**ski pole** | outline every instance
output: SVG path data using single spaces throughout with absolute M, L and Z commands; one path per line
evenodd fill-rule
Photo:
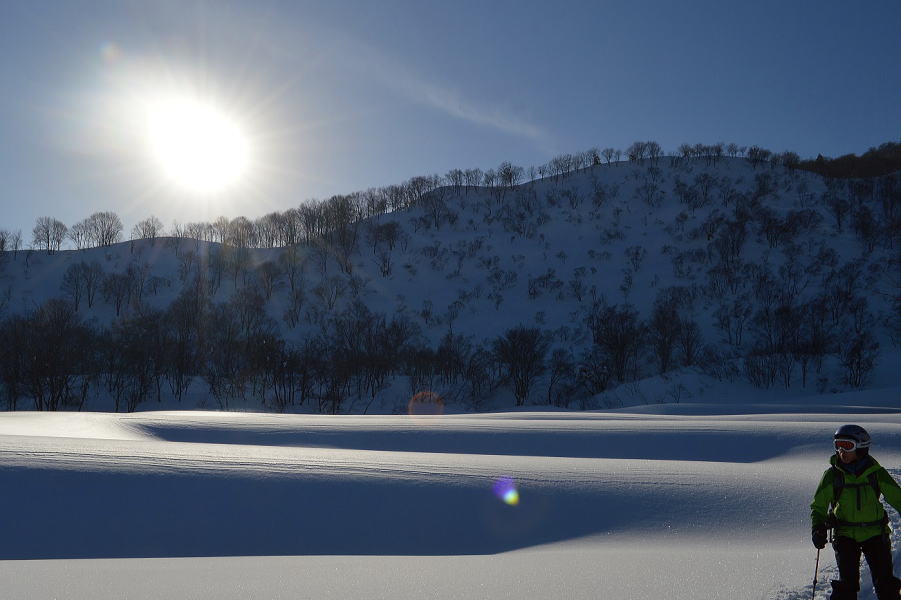
M 815 590 L 817 582 L 818 570 L 818 566 L 820 555 L 820 548 L 817 549 L 816 562 L 814 576 L 812 586 L 812 593 L 811 600 L 814 600 L 815 596 Z

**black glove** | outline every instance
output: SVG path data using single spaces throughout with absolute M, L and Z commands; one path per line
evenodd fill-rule
M 825 526 L 821 525 L 822 526 L 817 526 L 812 529 L 812 542 L 816 549 L 821 549 L 825 548 L 827 541 L 827 530 Z

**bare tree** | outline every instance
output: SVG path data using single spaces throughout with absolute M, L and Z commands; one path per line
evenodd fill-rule
M 625 249 L 625 254 L 634 271 L 638 271 L 646 255 L 646 250 L 641 246 L 631 246 Z
M 609 359 L 613 377 L 624 383 L 629 375 L 637 375 L 638 367 L 638 360 L 646 335 L 646 326 L 638 319 L 638 314 L 631 305 L 609 306 L 602 302 L 598 302 L 593 306 L 586 323 L 592 333 L 593 341 Z
M 445 177 L 450 185 L 452 186 L 455 192 L 459 193 L 463 186 L 464 180 L 464 172 L 460 169 L 453 169 L 447 173 Z
M 221 408 L 227 409 L 230 401 L 243 395 L 244 387 L 244 372 L 241 354 L 242 341 L 240 333 L 240 327 L 234 306 L 230 304 L 221 304 L 212 308 L 209 319 L 209 328 L 208 347 L 203 356 L 203 371 L 211 394 L 217 401 Z
M 440 229 L 442 222 L 449 219 L 452 213 L 447 205 L 444 190 L 436 190 L 424 196 L 420 201 L 419 206 L 421 206 L 427 216 L 426 222 L 436 229 Z
M 81 300 L 85 293 L 85 286 L 84 273 L 86 266 L 85 262 L 81 262 L 76 264 L 72 264 L 68 267 L 63 276 L 61 288 L 66 297 L 72 301 L 75 312 L 78 312 Z
M 56 410 L 86 395 L 89 367 L 85 364 L 90 355 L 92 333 L 79 319 L 68 302 L 58 299 L 52 299 L 41 305 L 28 320 L 28 334 L 25 352 L 26 357 L 25 376 L 29 393 L 34 400 L 35 411 Z M 66 352 L 61 352 L 60 348 L 67 348 Z
M 281 245 L 282 241 L 282 218 L 281 214 L 277 212 L 272 212 L 254 221 L 253 223 L 255 230 L 255 238 L 259 247 L 268 248 L 272 248 Z
M 219 216 L 211 225 L 213 237 L 213 241 L 221 243 L 226 243 L 228 236 L 230 221 L 226 216 Z
M 93 238 L 90 225 L 87 219 L 75 223 L 68 231 L 67 235 L 74 244 L 77 250 L 88 248 L 92 246 Z
M 307 256 L 302 250 L 295 246 L 289 246 L 279 257 L 279 263 L 288 278 L 289 285 L 292 292 L 301 287 L 301 283 L 307 260 Z
M 853 213 L 852 218 L 852 226 L 855 232 L 868 253 L 872 253 L 878 243 L 881 230 L 880 226 L 869 207 L 865 205 Z
M 606 148 L 601 151 L 601 155 L 609 166 L 616 156 L 617 150 L 613 148 Z
M 772 154 L 770 151 L 757 146 L 750 146 L 747 151 L 747 158 L 755 168 L 761 164 L 769 160 Z
M 691 320 L 683 320 L 680 324 L 677 343 L 682 355 L 682 366 L 693 366 L 697 361 L 702 343 L 702 338 L 700 329 L 696 322 Z
M 549 370 L 550 374 L 548 381 L 548 404 L 567 408 L 573 399 L 574 385 L 576 377 L 576 367 L 574 358 L 569 350 L 562 348 L 556 348 L 551 354 Z
M 489 169 L 489 170 L 483 173 L 483 185 L 488 188 L 492 188 L 496 185 L 497 179 L 497 174 L 493 169 Z
M 9 249 L 13 250 L 13 260 L 16 260 L 18 252 L 22 247 L 22 234 L 20 229 L 15 232 L 11 233 L 9 244 Z
M 681 320 L 677 311 L 678 304 L 676 299 L 666 288 L 658 293 L 648 325 L 648 331 L 659 366 L 661 374 L 670 370 L 673 352 L 681 330 Z
M 92 261 L 91 263 L 83 267 L 81 273 L 83 279 L 85 296 L 89 308 L 93 308 L 97 292 L 102 289 L 104 278 L 104 272 L 100 263 L 96 261 Z
M 323 207 L 327 233 L 326 238 L 330 248 L 333 252 L 340 269 L 348 275 L 352 272 L 351 256 L 356 250 L 358 242 L 360 227 L 360 222 L 358 218 L 358 210 L 352 198 L 348 196 L 335 195 L 325 202 Z M 420 187 L 418 194 L 425 194 L 426 185 L 425 178 L 414 178 L 411 182 L 415 180 Z M 422 201 L 421 196 L 417 198 L 417 203 Z
M 46 250 L 49 254 L 59 250 L 62 243 L 65 238 L 68 229 L 65 224 L 51 217 L 41 217 L 37 219 L 35 227 L 33 229 L 33 245 L 36 250 Z
M 840 358 L 842 366 L 846 368 L 846 382 L 853 387 L 859 388 L 863 385 L 875 366 L 878 357 L 879 343 L 869 331 L 864 331 L 847 337 L 840 346 Z
M 376 263 L 379 267 L 381 275 L 385 277 L 390 276 L 392 269 L 393 257 L 393 251 L 402 233 L 399 223 L 395 221 L 390 221 L 380 225 L 372 225 L 369 230 L 368 235 L 369 242 L 372 246 Z
M 93 213 L 88 219 L 91 234 L 96 245 L 102 247 L 108 246 L 121 241 L 122 237 L 123 226 L 117 214 L 109 211 Z
M 846 186 L 844 181 L 838 180 L 827 180 L 827 191 L 823 193 L 822 200 L 830 212 L 834 219 L 837 231 L 841 234 L 844 222 L 851 209 L 851 205 L 847 197 Z
M 747 234 L 745 222 L 738 220 L 724 223 L 719 229 L 719 233 L 712 243 L 712 248 L 719 256 L 722 267 L 729 272 L 735 273 L 738 269 L 741 263 L 741 257 L 742 249 L 747 238 Z
M 798 154 L 792 151 L 787 151 L 774 156 L 774 161 L 791 170 L 795 170 L 800 164 L 800 158 Z
M 706 173 L 702 173 L 695 177 L 693 188 L 697 191 L 694 197 L 694 202 L 690 203 L 692 211 L 702 208 L 710 203 L 713 191 L 713 189 L 718 183 L 717 179 Z
M 103 292 L 104 298 L 115 306 L 116 310 L 116 317 L 120 316 L 122 307 L 126 304 L 129 299 L 132 288 L 132 282 L 130 278 L 127 274 L 119 273 L 110 273 L 104 277 L 103 286 Z
M 739 296 L 726 299 L 714 313 L 716 325 L 723 334 L 723 340 L 734 347 L 740 347 L 743 342 L 743 335 L 753 312 L 751 305 L 745 297 Z
M 648 147 L 648 142 L 636 141 L 626 150 L 626 154 L 630 162 L 638 163 L 642 162 L 647 155 Z
M 296 208 L 291 208 L 284 213 L 283 225 L 284 229 L 284 236 L 283 245 L 287 247 L 297 245 L 300 241 L 301 226 L 300 211 Z M 384 199 L 379 200 L 383 204 L 380 208 L 384 213 Z
M 0 346 L 0 379 L 5 393 L 7 410 L 12 411 L 16 410 L 18 401 L 26 389 L 28 366 L 32 358 L 27 351 L 30 338 L 33 333 L 30 320 L 22 316 L 13 316 L 0 322 L 0 337 L 5 341 Z
M 481 170 L 477 168 L 473 169 L 468 169 L 464 171 L 464 177 L 465 185 L 470 188 L 478 187 L 480 185 L 483 178 L 483 174 Z
M 251 263 L 251 257 L 250 250 L 246 247 L 233 247 L 224 245 L 221 249 L 218 255 L 222 258 L 224 269 L 231 275 L 233 284 L 236 288 L 238 285 L 238 278 L 246 272 Z
M 267 300 L 271 299 L 274 287 L 282 274 L 281 268 L 275 263 L 271 261 L 265 261 L 256 268 L 258 278 L 265 296 Z
M 504 162 L 498 167 L 497 174 L 501 185 L 510 188 L 517 186 L 521 181 L 525 172 L 522 167 L 516 166 L 508 162 Z
M 133 228 L 131 234 L 132 239 L 148 239 L 153 240 L 163 235 L 164 229 L 162 222 L 154 216 L 150 216 L 150 217 L 136 224 Z
M 493 342 L 493 348 L 496 359 L 506 368 L 507 374 L 506 379 L 512 383 L 517 406 L 522 406 L 528 397 L 532 386 L 537 378 L 546 370 L 545 357 L 549 344 L 540 329 L 520 326 L 509 330 Z
M 312 290 L 313 294 L 322 302 L 328 310 L 333 310 L 340 299 L 344 296 L 347 291 L 347 284 L 345 278 L 336 275 L 335 277 L 325 278 Z
M 652 163 L 656 165 L 663 153 L 661 146 L 657 142 L 653 141 L 649 141 L 645 143 L 646 145 L 645 150 L 648 157 L 652 162 Z
M 256 243 L 254 226 L 247 218 L 242 216 L 234 219 L 230 221 L 224 243 L 240 249 L 245 249 L 253 247 Z

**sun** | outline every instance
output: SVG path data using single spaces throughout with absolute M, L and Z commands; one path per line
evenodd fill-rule
M 147 107 L 145 123 L 146 129 L 145 134 L 151 156 L 169 182 L 187 191 L 204 194 L 216 193 L 235 186 L 247 175 L 250 159 L 250 148 L 247 137 L 235 119 L 211 103 L 188 97 L 174 97 L 156 100 Z

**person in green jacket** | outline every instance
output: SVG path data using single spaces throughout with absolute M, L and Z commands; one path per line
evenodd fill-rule
M 901 488 L 888 472 L 869 454 L 870 437 L 864 428 L 857 425 L 843 425 L 834 433 L 834 446 L 837 453 L 830 458 L 831 466 L 823 474 L 811 505 L 812 541 L 817 550 L 824 548 L 827 542 L 827 529 L 833 528 L 833 545 L 840 578 L 832 582 L 831 600 L 856 600 L 860 584 L 860 558 L 862 552 L 869 565 L 876 595 L 879 600 L 898 600 L 901 589 L 901 580 L 894 577 L 888 516 L 879 498 L 880 494 L 896 510 L 901 512 Z

